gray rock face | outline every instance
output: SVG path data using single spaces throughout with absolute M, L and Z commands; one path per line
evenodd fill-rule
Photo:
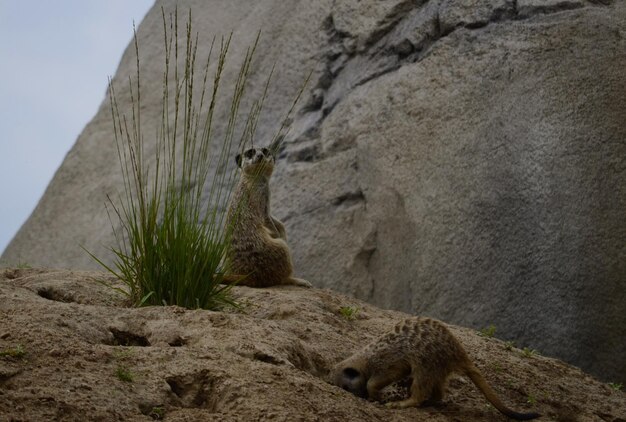
M 313 80 L 282 152 L 273 181 L 274 212 L 286 223 L 298 275 L 321 287 L 330 287 L 382 306 L 431 316 L 477 328 L 495 324 L 498 336 L 570 362 L 608 380 L 626 380 L 626 126 L 626 4 L 612 1 L 536 1 L 532 0 L 294 1 L 288 7 L 281 1 L 202 2 L 198 0 L 181 2 L 192 7 L 196 27 L 207 45 L 211 35 L 234 31 L 233 57 L 240 57 L 262 27 L 263 35 L 249 93 L 258 96 L 272 64 L 279 70 L 259 126 L 260 140 L 273 133 L 308 70 L 314 68 Z M 3 255 L 3 260 L 24 260 L 34 265 L 88 268 L 95 265 L 78 245 L 104 255 L 113 237 L 104 208 L 105 194 L 119 190 L 121 180 L 112 136 L 108 101 L 86 127 L 35 210 Z M 161 41 L 160 5 L 171 10 L 173 1 L 158 2 L 138 29 L 144 79 L 146 140 L 159 118 Z M 122 82 L 133 72 L 134 55 L 128 50 L 114 79 Z M 120 87 L 119 96 L 127 99 L 129 94 Z M 218 120 L 216 130 L 223 131 L 225 124 Z

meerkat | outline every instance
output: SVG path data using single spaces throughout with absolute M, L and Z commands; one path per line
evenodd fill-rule
M 237 154 L 236 162 L 241 171 L 241 177 L 234 191 L 227 211 L 226 226 L 230 231 L 230 243 L 225 260 L 228 273 L 224 278 L 224 282 L 229 283 L 237 281 L 239 285 L 255 287 L 267 287 L 277 285 L 291 285 L 311 287 L 309 281 L 293 277 L 293 266 L 290 251 L 286 241 L 286 231 L 281 221 L 271 215 L 270 208 L 270 194 L 269 181 L 273 171 L 275 160 L 273 153 L 267 148 L 250 148 L 241 154 Z
M 506 407 L 470 360 L 463 347 L 442 322 L 428 318 L 419 317 L 407 319 L 396 325 L 393 331 L 384 335 L 357 353 L 337 364 L 331 372 L 331 381 L 336 385 L 360 397 L 379 401 L 381 390 L 392 383 L 411 377 L 410 398 L 387 403 L 388 407 L 403 408 L 439 402 L 443 399 L 446 382 L 452 373 L 461 373 L 467 375 L 495 408 L 508 417 L 519 420 L 529 420 L 539 417 L 539 413 L 518 413 Z

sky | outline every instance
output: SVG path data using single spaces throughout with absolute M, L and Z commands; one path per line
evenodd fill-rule
M 92 119 L 105 96 L 108 77 L 114 75 L 124 50 L 132 38 L 133 21 L 137 27 L 155 0 L 0 0 L 0 106 L 0 254 L 33 210 L 65 156 L 87 123 Z

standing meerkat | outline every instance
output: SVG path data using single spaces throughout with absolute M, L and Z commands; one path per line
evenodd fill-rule
M 443 399 L 446 382 L 452 373 L 461 373 L 467 375 L 495 408 L 508 417 L 519 420 L 529 420 L 539 417 L 539 413 L 518 413 L 506 407 L 470 360 L 462 346 L 442 322 L 428 318 L 419 317 L 407 319 L 396 325 L 393 331 L 384 335 L 357 353 L 336 365 L 333 369 L 331 375 L 334 384 L 360 397 L 378 400 L 380 391 L 389 384 L 411 377 L 412 381 L 409 399 L 389 402 L 388 406 L 398 408 L 417 406 L 425 402 L 438 402 Z
M 231 229 L 230 246 L 226 253 L 226 267 L 229 273 L 224 278 L 226 283 L 238 281 L 238 285 L 244 285 L 254 287 L 267 287 L 277 285 L 292 285 L 312 287 L 308 281 L 293 277 L 293 268 L 290 251 L 286 241 L 286 232 L 283 224 L 270 214 L 270 194 L 269 181 L 273 171 L 275 159 L 271 151 L 266 148 L 249 148 L 242 154 L 236 155 L 236 162 L 241 171 L 241 177 L 233 193 L 227 212 L 226 227 Z

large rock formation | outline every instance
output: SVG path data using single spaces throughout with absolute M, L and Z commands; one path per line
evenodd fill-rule
M 261 28 L 263 33 L 251 81 L 251 98 L 259 95 L 272 64 L 278 69 L 259 127 L 260 140 L 274 132 L 308 70 L 316 69 L 290 136 L 286 139 L 273 184 L 274 212 L 286 222 L 298 274 L 318 286 L 330 287 L 382 306 L 436 317 L 478 328 L 494 324 L 499 336 L 571 362 L 607 379 L 626 379 L 626 248 L 626 159 L 626 6 L 624 2 L 571 0 L 529 0 L 299 1 L 215 2 L 179 1 L 179 9 L 192 7 L 196 30 L 201 34 L 200 62 L 207 52 L 210 36 L 235 31 L 231 57 L 241 57 Z M 97 115 L 85 128 L 34 212 L 6 250 L 2 259 L 40 265 L 86 268 L 95 266 L 79 244 L 104 257 L 113 235 L 103 206 L 106 194 L 119 190 L 121 178 L 111 131 L 109 105 L 106 99 Z M 171 11 L 174 1 L 159 1 L 138 28 L 144 93 L 143 121 L 146 139 L 150 140 L 160 117 L 160 66 L 163 54 L 160 6 Z M 134 51 L 126 51 L 114 80 L 125 81 L 134 71 Z M 121 104 L 128 101 L 128 90 L 118 89 Z M 223 132 L 225 123 L 218 120 L 215 133 Z

